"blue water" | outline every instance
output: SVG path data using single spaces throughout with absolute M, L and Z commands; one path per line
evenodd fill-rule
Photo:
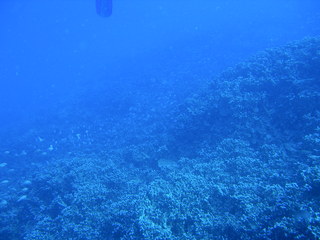
M 112 16 L 104 17 L 97 14 L 94 0 L 75 1 L 5 0 L 0 2 L 0 156 L 0 239 L 260 239 L 320 239 L 320 209 L 317 203 L 320 196 L 319 174 L 320 148 L 320 39 L 320 2 L 315 1 L 248 1 L 196 0 L 178 1 L 113 0 Z

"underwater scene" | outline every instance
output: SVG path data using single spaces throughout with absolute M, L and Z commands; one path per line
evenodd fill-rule
M 285 239 L 320 240 L 320 2 L 316 0 L 151 0 L 70 0 L 60 1 L 38 0 L 1 0 L 0 5 L 0 229 L 0 240 L 230 240 L 245 239 L 280 240 Z

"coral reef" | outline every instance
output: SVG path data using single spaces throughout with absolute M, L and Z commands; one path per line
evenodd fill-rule
M 84 127 L 87 120 L 74 119 L 70 124 L 71 133 L 54 131 L 56 141 L 52 151 L 47 151 L 51 161 L 36 161 L 28 166 L 24 172 L 17 172 L 15 179 L 8 173 L 11 167 L 9 160 L 1 163 L 0 222 L 0 239 L 46 240 L 57 239 L 91 240 L 108 239 L 275 239 L 320 239 L 320 166 L 320 38 L 309 38 L 280 48 L 267 50 L 223 73 L 212 81 L 206 88 L 190 97 L 182 104 L 175 106 L 161 98 L 163 108 L 149 112 L 137 106 L 148 106 L 147 100 L 131 108 L 130 113 L 119 120 L 108 119 L 105 124 L 101 119 L 95 119 L 93 125 Z M 37 148 L 45 144 L 45 140 L 37 139 Z M 54 156 L 55 149 L 60 149 L 60 154 Z M 32 133 L 30 138 L 34 139 L 36 133 Z

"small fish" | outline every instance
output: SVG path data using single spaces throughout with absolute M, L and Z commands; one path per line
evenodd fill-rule
M 309 155 L 308 157 L 314 160 L 319 160 L 320 158 L 320 156 L 316 155 Z
M 4 207 L 9 203 L 5 200 L 1 200 L 0 203 L 0 208 L 3 207 Z
M 20 202 L 27 199 L 27 195 L 23 195 L 16 201 L 19 202 Z
M 31 185 L 33 183 L 29 180 L 25 180 L 23 183 L 23 185 Z
M 0 167 L 4 167 L 7 166 L 7 163 L 3 162 L 4 163 L 0 163 Z

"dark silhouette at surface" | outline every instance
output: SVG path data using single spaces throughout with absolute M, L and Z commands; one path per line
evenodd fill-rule
M 112 12 L 112 0 L 96 0 L 96 10 L 97 14 L 103 17 L 107 17 L 111 16 Z

